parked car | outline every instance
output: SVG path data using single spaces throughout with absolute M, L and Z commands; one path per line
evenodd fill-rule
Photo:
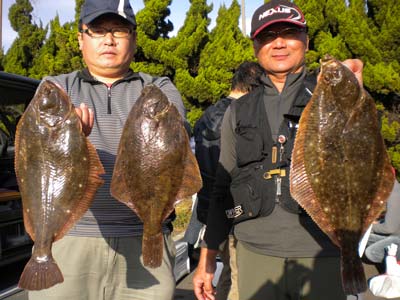
M 22 76 L 4 72 L 0 72 L 0 268 L 14 262 L 25 259 L 30 256 L 32 244 L 32 242 L 24 230 L 22 212 L 22 207 L 14 170 L 14 143 L 16 128 L 16 124 L 30 100 L 31 100 L 40 81 Z

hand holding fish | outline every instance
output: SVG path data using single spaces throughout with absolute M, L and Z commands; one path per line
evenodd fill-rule
M 86 104 L 82 103 L 81 103 L 79 108 L 75 108 L 75 110 L 77 114 L 81 121 L 82 127 L 82 131 L 84 132 L 85 136 L 89 136 L 93 127 L 94 119 L 94 114 L 93 110 L 89 108 Z
M 362 76 L 363 66 L 363 62 L 359 59 L 347 59 L 341 62 L 341 63 L 351 70 L 354 74 L 360 86 L 363 86 L 363 80 Z M 319 80 L 321 76 L 321 72 L 318 76 L 318 80 Z
M 342 63 L 351 70 L 354 74 L 360 85 L 361 86 L 363 86 L 363 80 L 362 76 L 363 66 L 363 62 L 359 59 L 347 59 L 342 62 Z

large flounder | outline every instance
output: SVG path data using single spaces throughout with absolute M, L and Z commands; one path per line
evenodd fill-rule
M 50 81 L 43 81 L 39 87 L 34 97 L 24 113 L 17 127 L 15 150 L 15 169 L 23 205 L 24 223 L 26 230 L 34 242 L 33 253 L 20 278 L 19 287 L 30 290 L 41 290 L 63 282 L 63 275 L 53 258 L 51 251 L 52 243 L 62 238 L 65 234 L 84 213 L 90 205 L 97 189 L 104 181 L 98 176 L 105 172 L 94 148 L 82 132 L 81 123 L 69 98 L 62 88 Z
M 381 135 L 374 101 L 366 91 L 361 88 L 354 74 L 345 66 L 327 54 L 321 62 L 321 77 L 312 96 L 301 117 L 293 151 L 290 178 L 291 184 L 290 188 L 292 196 L 306 211 L 319 226 L 341 250 L 342 264 L 342 284 L 346 294 L 356 294 L 367 289 L 365 276 L 357 250 L 359 241 L 369 226 L 379 215 L 385 207 L 386 200 L 392 189 L 394 181 L 394 176 L 388 155 Z
M 147 85 L 143 90 L 141 95 L 130 111 L 121 138 L 111 184 L 111 194 L 117 199 L 132 209 L 140 218 L 144 224 L 142 251 L 144 266 L 155 267 L 160 266 L 162 261 L 163 246 L 162 223 L 172 212 L 177 201 L 181 200 L 196 193 L 202 185 L 199 169 L 195 158 L 190 148 L 188 135 L 184 127 L 182 119 L 174 105 L 169 102 L 165 94 L 157 87 L 153 85 Z

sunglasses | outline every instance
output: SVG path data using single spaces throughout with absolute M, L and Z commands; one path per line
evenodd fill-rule
M 294 27 L 289 27 L 278 31 L 270 31 L 264 30 L 262 31 L 257 35 L 255 39 L 260 40 L 258 41 L 270 42 L 274 40 L 279 37 L 283 38 L 284 39 L 298 39 L 300 34 L 304 32 L 306 32 L 306 28 Z

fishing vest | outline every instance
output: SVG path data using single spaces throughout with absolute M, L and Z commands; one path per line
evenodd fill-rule
M 231 108 L 233 115 L 234 128 L 236 140 L 236 152 L 237 158 L 236 165 L 231 174 L 232 180 L 230 188 L 234 203 L 234 208 L 226 211 L 227 216 L 236 223 L 249 219 L 269 215 L 273 210 L 275 205 L 279 205 L 288 212 L 296 214 L 304 212 L 290 194 L 289 178 L 291 155 L 301 113 L 310 99 L 316 83 L 316 76 L 307 76 L 290 108 L 288 113 L 284 114 L 284 118 L 279 128 L 277 142 L 273 138 L 264 103 L 264 88 L 260 87 L 250 94 L 244 96 L 238 101 L 233 101 Z

